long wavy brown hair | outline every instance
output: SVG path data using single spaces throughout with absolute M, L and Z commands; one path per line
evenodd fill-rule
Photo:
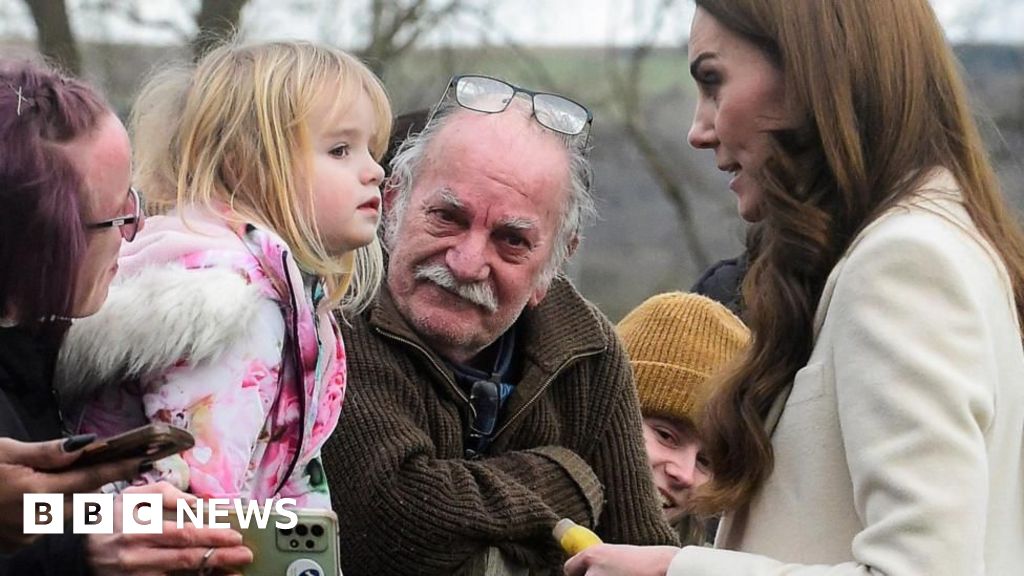
M 742 286 L 747 321 L 755 337 L 745 358 L 722 377 L 726 380 L 709 406 L 704 424 L 705 451 L 714 464 L 714 476 L 696 500 L 703 512 L 735 509 L 748 503 L 772 472 L 773 453 L 765 422 L 770 407 L 806 363 L 813 348 L 813 319 L 826 278 L 857 233 L 884 210 L 914 192 L 935 166 L 949 168 L 962 188 L 963 202 L 974 223 L 1002 257 L 1012 281 L 1019 315 L 1024 308 L 1024 236 L 1003 198 L 972 115 L 956 61 L 927 0 L 695 0 L 698 6 L 729 30 L 754 43 L 768 55 L 782 73 L 788 101 L 804 118 L 799 127 L 774 134 L 775 152 L 765 166 L 763 217 L 747 240 L 751 266 Z

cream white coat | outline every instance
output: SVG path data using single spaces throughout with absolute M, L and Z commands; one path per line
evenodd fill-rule
M 769 420 L 775 457 L 775 471 L 749 507 L 725 518 L 714 549 L 687 547 L 676 555 L 667 574 L 671 576 L 775 576 L 858 575 L 917 576 L 1024 575 L 1024 353 L 1010 284 L 1004 265 L 967 216 L 954 179 L 945 171 L 937 171 L 919 195 L 888 212 L 863 230 L 830 274 L 817 313 L 815 347 L 807 365 L 797 373 L 788 397 L 781 398 Z

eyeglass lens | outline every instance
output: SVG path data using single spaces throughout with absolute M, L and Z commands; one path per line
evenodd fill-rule
M 539 122 L 550 129 L 568 134 L 577 134 L 583 131 L 587 120 L 587 114 L 579 105 L 558 96 L 547 94 L 536 94 L 534 98 L 534 109 Z
M 513 87 L 503 82 L 483 77 L 464 77 L 459 79 L 456 86 L 456 97 L 459 104 L 465 107 L 482 112 L 495 113 L 503 111 L 514 97 L 515 91 Z
M 470 392 L 470 401 L 475 413 L 472 430 L 481 435 L 488 436 L 493 433 L 496 423 L 500 402 L 499 385 L 495 382 L 484 380 L 475 381 Z
M 495 113 L 505 110 L 513 98 L 517 89 L 505 82 L 490 78 L 477 76 L 466 76 L 458 79 L 456 86 L 456 100 L 461 106 L 482 112 Z M 540 124 L 552 130 L 569 135 L 581 134 L 587 124 L 588 113 L 582 106 L 561 96 L 543 93 L 535 94 L 519 89 L 525 93 L 530 94 L 535 117 Z

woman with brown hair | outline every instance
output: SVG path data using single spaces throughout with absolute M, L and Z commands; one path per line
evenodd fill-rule
M 705 447 L 715 476 L 699 500 L 705 511 L 727 510 L 716 544 L 719 549 L 597 547 L 568 562 L 567 574 L 777 575 L 864 574 L 951 576 L 1019 573 L 1024 565 L 1024 360 L 1020 329 L 1024 298 L 1024 239 L 1001 194 L 973 120 L 955 61 L 927 0 L 698 0 L 688 52 L 700 97 L 689 138 L 692 145 L 713 150 L 718 168 L 730 172 L 740 214 L 755 226 L 743 296 L 754 341 L 745 359 L 728 375 L 707 413 Z

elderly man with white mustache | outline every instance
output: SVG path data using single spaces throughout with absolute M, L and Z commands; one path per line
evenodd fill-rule
M 345 576 L 408 574 L 492 574 L 514 565 L 531 574 L 558 573 L 564 560 L 550 532 L 563 516 L 594 529 L 605 541 L 653 544 L 677 541 L 660 513 L 644 451 L 640 413 L 628 361 L 609 321 L 559 273 L 578 244 L 582 227 L 593 218 L 590 166 L 585 154 L 591 114 L 580 105 L 561 96 L 531 92 L 482 75 L 454 77 L 423 132 L 406 140 L 392 162 L 392 176 L 385 188 L 385 238 L 390 254 L 386 286 L 374 305 L 343 328 L 352 383 L 337 433 L 324 449 L 323 458 L 341 528 L 341 555 Z

